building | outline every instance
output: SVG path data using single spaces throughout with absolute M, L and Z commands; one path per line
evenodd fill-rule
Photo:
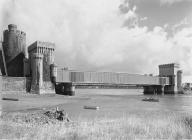
M 18 77 L 23 77 L 24 75 L 24 64 L 23 60 L 25 59 L 26 55 L 26 33 L 22 31 L 17 30 L 17 26 L 13 24 L 9 24 L 11 25 L 8 25 L 8 29 L 3 32 L 3 39 L 2 46 L 3 54 L 1 50 L 1 58 L 4 57 L 2 58 L 6 61 L 4 62 L 0 62 L 1 67 L 4 75 Z
M 17 26 L 13 24 L 9 24 L 11 25 L 8 25 L 8 29 L 3 32 L 3 41 L 0 42 L 0 68 L 4 77 L 3 78 L 5 84 L 4 88 L 10 92 L 10 90 L 14 90 L 15 89 L 19 91 L 26 91 L 32 93 L 40 94 L 49 93 L 55 93 L 55 89 L 53 81 L 53 72 L 51 72 L 55 69 L 54 60 L 54 55 L 55 45 L 54 43 L 38 41 L 35 42 L 28 47 L 28 54 L 27 56 L 26 39 L 26 34 L 22 31 L 17 30 Z M 26 57 L 29 55 L 29 58 Z

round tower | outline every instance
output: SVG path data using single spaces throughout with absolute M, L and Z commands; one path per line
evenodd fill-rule
M 16 49 L 17 47 L 17 33 L 16 35 L 17 26 L 13 24 L 9 24 L 11 25 L 8 25 L 8 30 L 6 30 L 4 31 L 3 40 L 4 38 L 3 43 L 4 53 L 5 55 L 6 63 L 8 63 L 18 54 L 18 50 Z
M 17 30 L 17 25 L 13 24 L 9 24 L 8 26 L 8 30 L 5 30 L 3 34 L 3 48 L 5 57 L 6 65 L 7 63 L 7 68 L 8 76 L 22 76 L 24 75 L 23 68 L 24 65 L 23 60 L 26 56 L 26 35 L 24 32 Z

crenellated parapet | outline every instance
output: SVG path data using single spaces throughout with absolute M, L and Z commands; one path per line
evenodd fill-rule
M 37 41 L 35 42 L 28 47 L 29 58 L 31 54 L 36 53 L 43 54 L 45 58 L 46 56 L 47 58 L 48 64 L 53 64 L 54 62 L 54 58 L 55 44 L 53 43 L 47 42 Z

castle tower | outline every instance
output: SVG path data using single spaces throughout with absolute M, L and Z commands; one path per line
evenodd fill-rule
M 8 30 L 5 30 L 3 34 L 3 49 L 6 63 L 7 71 L 8 76 L 21 77 L 24 75 L 24 65 L 23 60 L 26 56 L 26 35 L 24 32 L 17 30 L 17 26 L 13 24 L 9 24 L 11 25 L 8 25 Z
M 31 93 L 40 94 L 44 91 L 42 91 L 43 87 L 43 56 L 42 54 L 34 53 L 31 56 L 31 67 L 33 68 L 32 73 L 31 91 Z
M 177 87 L 180 87 L 182 80 L 182 74 L 183 73 L 179 72 L 179 68 L 180 68 L 179 64 L 175 63 L 173 63 L 169 64 L 159 65 L 159 77 L 168 77 L 169 79 L 169 85 L 167 86 L 165 86 L 165 93 L 177 93 L 179 92 L 179 88 Z
M 51 77 L 52 70 L 55 70 L 51 67 L 54 63 L 54 54 L 55 44 L 53 43 L 48 42 L 36 41 L 28 47 L 29 59 L 29 75 L 31 75 L 32 79 L 32 83 L 31 88 L 32 93 L 34 93 L 34 90 L 35 88 L 33 88 L 35 83 L 38 83 L 38 88 L 35 89 L 37 90 L 36 93 L 39 94 L 55 93 L 54 83 Z M 39 69 L 39 78 L 41 79 L 36 79 L 38 78 L 36 70 Z M 39 57 L 34 57 L 34 56 L 38 56 Z M 39 82 L 34 82 L 37 81 Z

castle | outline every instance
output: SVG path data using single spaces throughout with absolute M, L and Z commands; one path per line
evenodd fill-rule
M 54 80 L 54 76 L 53 75 L 55 70 L 54 69 L 56 68 L 54 64 L 54 56 L 55 44 L 53 43 L 48 42 L 36 41 L 28 47 L 28 51 L 27 52 L 26 41 L 26 35 L 27 34 L 22 31 L 17 30 L 17 26 L 13 24 L 9 24 L 11 25 L 8 25 L 8 30 L 5 30 L 3 34 L 3 42 L 1 43 L 0 50 L 0 66 L 2 73 L 2 75 L 9 77 L 17 77 L 21 79 L 22 77 L 25 78 L 26 84 L 26 90 L 31 93 L 38 93 L 36 94 L 45 93 L 55 93 L 55 89 L 53 81 Z

